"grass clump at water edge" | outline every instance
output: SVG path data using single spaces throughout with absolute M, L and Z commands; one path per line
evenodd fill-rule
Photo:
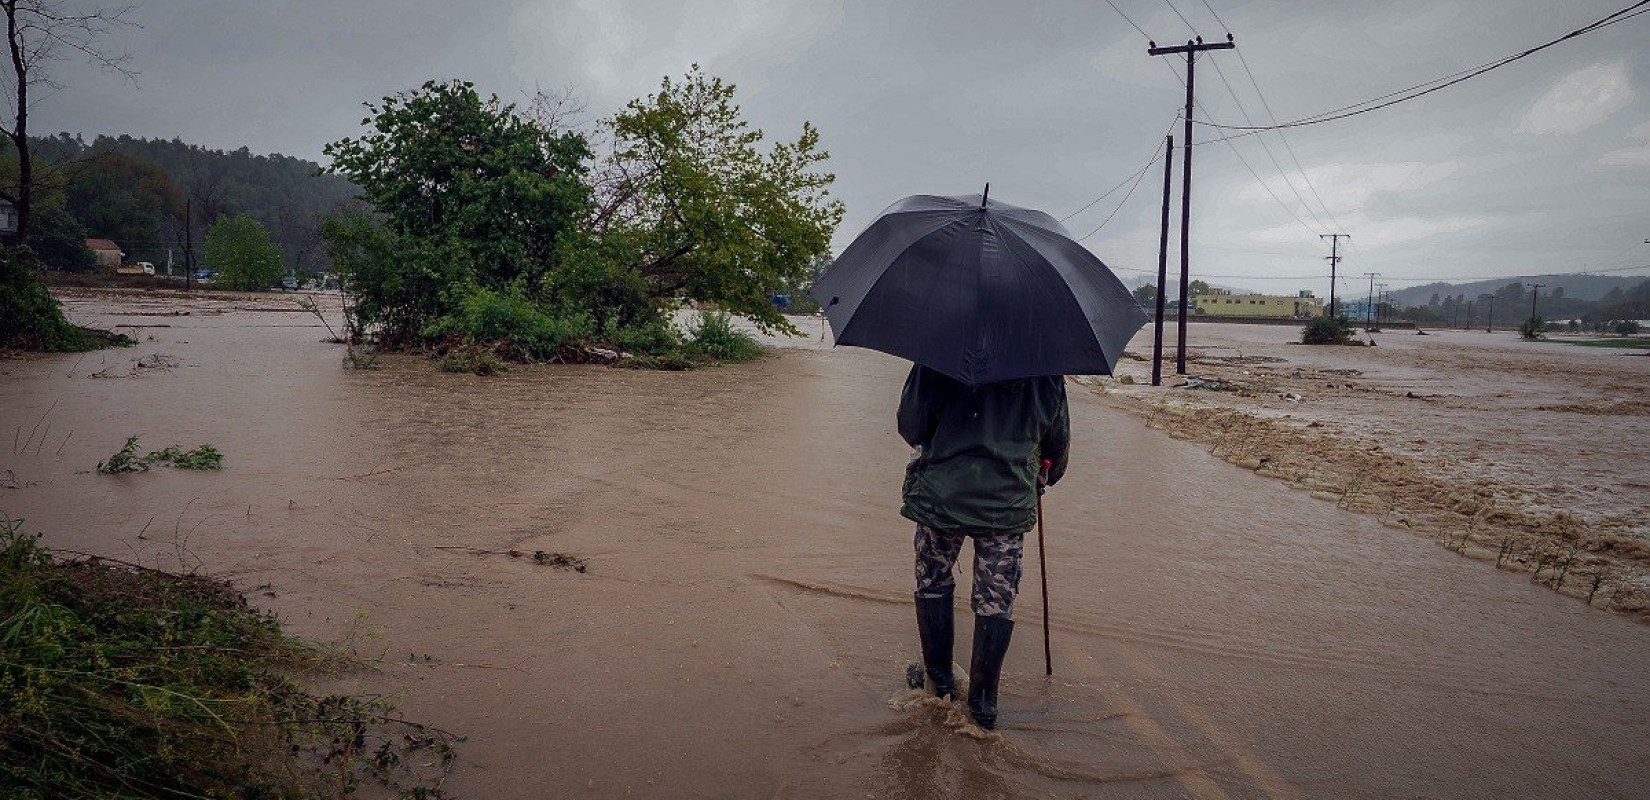
M 63 560 L 21 529 L 21 521 L 0 515 L 0 798 L 158 798 L 163 797 L 340 798 L 371 786 L 400 798 L 441 798 L 457 738 L 436 729 L 398 719 L 380 698 L 309 695 L 292 677 L 333 661 L 319 650 L 284 635 L 275 616 L 256 612 L 228 582 L 192 574 L 180 575 L 97 558 Z

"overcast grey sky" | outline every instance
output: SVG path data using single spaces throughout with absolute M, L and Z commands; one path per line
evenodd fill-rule
M 840 249 L 886 204 L 912 193 L 973 193 L 990 180 L 993 197 L 1065 216 L 1138 171 L 1152 156 L 1183 102 L 1183 85 L 1163 59 L 1146 56 L 1146 39 L 1105 2 L 843 2 L 839 0 L 694 0 L 210 2 L 203 0 L 148 0 L 132 16 L 143 28 L 120 33 L 110 45 L 130 52 L 137 85 L 68 62 L 57 69 L 65 88 L 36 106 L 33 130 L 174 137 L 210 146 L 320 158 L 324 143 L 358 132 L 362 102 L 436 78 L 463 77 L 510 100 L 535 89 L 573 88 L 600 118 L 695 62 L 735 83 L 749 118 L 773 136 L 794 136 L 804 118 L 820 127 L 848 214 L 835 242 Z M 1341 290 L 1362 294 L 1366 269 L 1398 287 L 1428 280 L 1650 265 L 1650 83 L 1650 14 L 1578 39 L 1426 98 L 1341 121 L 1198 147 L 1194 163 L 1193 272 L 1220 284 L 1275 291 L 1328 290 L 1325 232 L 1351 233 Z M 1466 69 L 1552 38 L 1630 4 L 1628 0 L 1578 0 L 1564 4 L 1518 0 L 1207 0 L 1163 0 L 1113 0 L 1120 9 L 1162 44 L 1223 37 L 1226 21 L 1272 112 L 1282 121 L 1313 114 Z M 1119 208 L 1122 190 L 1067 221 L 1077 237 L 1114 218 L 1084 242 L 1127 280 L 1156 267 L 1160 165 Z M 1237 54 L 1225 51 L 1198 61 L 1199 112 L 1228 125 L 1271 120 Z

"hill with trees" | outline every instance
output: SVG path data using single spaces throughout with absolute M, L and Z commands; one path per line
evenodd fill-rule
M 88 237 L 112 239 L 126 252 L 127 261 L 172 262 L 182 268 L 186 239 L 191 239 L 198 266 L 206 231 L 219 219 L 245 214 L 262 226 L 281 251 L 284 272 L 320 272 L 330 267 L 319 233 L 324 220 L 356 205 L 357 189 L 344 177 L 324 173 L 316 162 L 278 154 L 258 155 L 243 147 L 229 152 L 171 140 L 124 136 L 99 136 L 90 141 L 63 133 L 30 139 L 37 170 L 44 173 L 32 241 L 49 268 L 69 270 L 90 269 L 90 262 L 73 244 Z M 0 167 L 15 172 L 15 149 L 10 147 L 6 164 Z

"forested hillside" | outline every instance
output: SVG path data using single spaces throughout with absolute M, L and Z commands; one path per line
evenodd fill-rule
M 72 245 L 84 237 L 109 238 L 121 246 L 128 262 L 149 261 L 163 267 L 170 253 L 174 263 L 182 267 L 187 214 L 197 261 L 206 229 L 219 217 L 247 213 L 264 226 L 281 249 L 286 268 L 296 272 L 323 271 L 327 264 L 320 237 L 321 222 L 352 203 L 357 190 L 344 177 L 320 174 L 317 163 L 283 155 L 255 155 L 246 148 L 226 152 L 172 140 L 101 136 L 89 142 L 77 136 L 62 134 L 33 140 L 37 169 L 46 166 L 52 175 L 39 202 L 35 245 L 50 266 L 61 269 L 89 269 L 85 256 Z M 14 154 L 4 168 L 15 173 Z

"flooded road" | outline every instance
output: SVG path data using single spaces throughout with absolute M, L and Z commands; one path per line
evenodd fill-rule
M 264 300 L 193 301 L 187 318 L 132 317 L 164 302 L 90 297 L 69 302 L 77 322 L 171 325 L 133 330 L 154 339 L 125 351 L 0 362 L 0 432 L 45 443 L 0 449 L 15 488 L 0 489 L 0 507 L 59 547 L 226 575 L 299 634 L 379 659 L 377 669 L 338 677 L 344 688 L 392 694 L 407 715 L 468 736 L 449 787 L 458 797 L 880 797 L 1379 798 L 1642 797 L 1650 775 L 1642 744 L 1650 735 L 1650 628 L 1598 611 L 1271 482 L 1149 428 L 1086 392 L 1074 391 L 1072 471 L 1046 498 L 1055 677 L 1043 678 L 1036 565 L 1028 565 L 1002 688 L 1001 736 L 981 742 L 957 734 L 935 709 L 894 710 L 915 645 L 909 524 L 896 515 L 904 449 L 892 415 L 907 365 L 869 351 L 788 348 L 753 364 L 673 374 L 593 367 L 522 367 L 495 378 L 438 373 L 429 361 L 387 357 L 376 371 L 345 370 L 315 319 Z M 211 442 L 227 455 L 224 473 L 85 473 L 136 433 L 146 448 Z M 583 558 L 583 573 L 507 552 Z

